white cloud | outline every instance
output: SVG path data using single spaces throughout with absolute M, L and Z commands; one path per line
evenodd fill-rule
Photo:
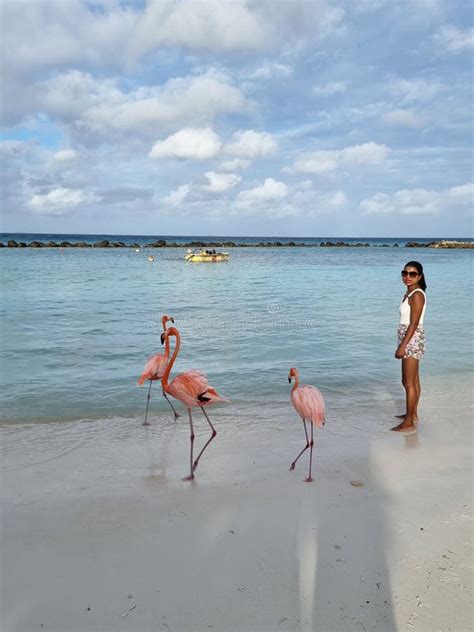
M 287 185 L 280 181 L 276 181 L 272 178 L 266 178 L 263 184 L 255 188 L 241 191 L 236 198 L 237 205 L 245 207 L 255 204 L 264 204 L 276 201 L 280 201 L 287 197 L 289 191 Z
M 223 75 L 209 73 L 196 77 L 188 77 L 170 80 L 161 88 L 141 88 L 130 95 L 126 95 L 121 103 L 113 103 L 107 106 L 98 106 L 91 109 L 85 118 L 88 123 L 100 129 L 134 130 L 138 128 L 151 129 L 174 126 L 180 123 L 200 125 L 211 122 L 220 114 L 240 112 L 247 108 L 247 103 L 240 90 L 231 85 Z
M 162 198 L 162 201 L 166 206 L 175 207 L 179 206 L 186 198 L 190 191 L 190 185 L 186 184 L 187 185 L 182 185 L 175 190 L 170 193 L 169 195 Z
M 465 203 L 472 204 L 474 201 L 474 183 L 465 183 L 467 184 L 451 187 L 448 191 L 450 196 L 455 200 L 459 200 Z
M 79 155 L 77 151 L 72 149 L 64 149 L 58 151 L 53 154 L 53 159 L 58 162 L 69 162 L 75 160 Z
M 402 127 L 417 128 L 422 126 L 424 122 L 423 119 L 416 114 L 410 110 L 396 109 L 385 113 L 382 118 L 383 122 L 389 125 Z
M 365 214 L 370 215 L 374 214 L 425 215 L 437 215 L 444 210 L 452 212 L 464 208 L 472 207 L 474 192 L 474 184 L 468 183 L 463 185 L 457 186 L 441 191 L 422 189 L 400 190 L 391 195 L 380 192 L 371 197 L 361 201 L 360 206 Z
M 150 0 L 144 12 L 140 16 L 129 38 L 128 53 L 133 60 L 153 50 L 165 47 L 180 47 L 194 50 L 224 52 L 229 51 L 257 51 L 274 48 L 282 42 L 311 38 L 332 33 L 340 27 L 344 13 L 341 9 L 331 6 L 327 0 L 281 0 L 277 2 L 266 0 L 234 0 L 230 3 L 219 0 L 182 0 L 178 3 L 171 0 Z
M 41 214 L 61 215 L 80 205 L 88 204 L 99 201 L 100 198 L 93 193 L 88 193 L 78 189 L 74 189 L 59 187 L 44 194 L 35 194 L 28 200 L 27 205 L 33 212 Z
M 110 79 L 99 80 L 94 78 L 91 74 L 74 70 L 58 74 L 43 82 L 38 83 L 35 87 L 35 93 L 40 110 L 54 118 L 67 122 L 86 117 L 89 111 L 98 107 L 107 108 L 115 104 L 122 104 L 126 99 L 125 95 L 119 90 L 114 80 Z
M 325 192 L 318 191 L 314 189 L 311 181 L 306 181 L 295 184 L 295 190 L 290 201 L 295 210 L 295 214 L 299 214 L 307 216 L 315 216 L 326 213 L 338 211 L 347 205 L 348 200 L 344 191 L 340 190 Z
M 395 96 L 401 98 L 403 102 L 424 102 L 429 101 L 443 90 L 444 86 L 438 82 L 421 79 L 397 79 L 390 82 L 388 86 L 389 91 Z
M 448 26 L 448 25 L 441 28 L 439 32 L 434 36 L 435 42 L 439 44 L 449 52 L 453 54 L 461 53 L 470 50 L 474 48 L 474 28 L 459 29 L 453 26 Z
M 335 170 L 342 166 L 379 165 L 383 163 L 391 150 L 385 145 L 379 144 L 372 142 L 368 142 L 362 144 L 348 147 L 338 150 L 325 150 L 308 153 L 296 160 L 292 170 L 301 173 L 309 173 L 318 174 L 327 173 Z
M 266 61 L 254 71 L 245 75 L 245 78 L 249 80 L 254 80 L 278 78 L 286 78 L 293 74 L 294 69 L 291 65 L 274 62 Z
M 220 152 L 221 146 L 221 142 L 219 138 L 211 128 L 185 128 L 154 144 L 149 154 L 149 158 L 170 158 L 185 159 L 206 160 L 214 157 Z
M 69 0 L 65 2 L 24 2 L 12 1 L 2 3 L 2 28 L 3 46 L 2 50 L 4 67 L 15 69 L 15 73 L 30 76 L 40 70 L 55 69 L 87 63 L 116 66 L 117 62 L 121 63 L 124 57 L 124 43 L 130 36 L 130 32 L 138 14 L 130 8 L 121 8 L 117 3 L 108 9 L 104 5 L 100 11 L 90 9 L 87 3 L 80 0 Z M 24 18 L 27 9 L 27 19 Z
M 250 11 L 245 0 L 235 0 L 231 2 L 223 2 L 219 0 L 201 0 L 197 2 L 190 0 L 183 0 L 178 3 L 171 0 L 150 0 L 144 12 L 138 21 L 132 35 L 128 48 L 130 56 L 137 58 L 154 49 L 161 47 L 184 47 L 200 50 L 258 50 L 263 47 L 265 38 L 264 24 L 259 22 L 258 17 Z
M 169 79 L 162 85 L 143 86 L 128 92 L 122 91 L 116 79 L 97 79 L 88 73 L 72 70 L 53 77 L 34 86 L 34 97 L 29 101 L 32 112 L 41 111 L 54 120 L 71 126 L 71 131 L 94 142 L 107 138 L 116 138 L 131 134 L 143 138 L 164 131 L 171 131 L 180 126 L 191 126 L 200 127 L 209 125 L 217 116 L 243 112 L 249 107 L 249 103 L 239 89 L 234 86 L 228 76 L 223 73 L 212 70 L 201 74 Z
M 347 147 L 342 150 L 340 150 L 342 163 L 348 165 L 378 165 L 384 162 L 390 151 L 386 145 L 382 144 L 377 144 L 373 142 L 368 142 L 359 145 Z
M 326 197 L 326 202 L 328 206 L 335 208 L 341 208 L 347 204 L 347 199 L 346 195 L 343 191 L 339 190 L 331 194 Z
M 347 90 L 347 83 L 344 81 L 340 81 L 338 82 L 329 82 L 322 85 L 317 85 L 313 86 L 312 90 L 312 94 L 318 96 L 324 97 L 342 93 Z
M 6 155 L 18 157 L 23 153 L 28 150 L 29 146 L 26 142 L 22 141 L 14 140 L 4 140 L 0 142 L 0 153 Z
M 277 148 L 277 144 L 272 135 L 264 132 L 259 133 L 252 130 L 239 131 L 233 133 L 233 142 L 227 145 L 224 149 L 225 153 L 241 157 L 254 159 L 260 156 L 264 156 L 273 153 Z
M 220 164 L 220 169 L 224 171 L 228 171 L 232 172 L 239 169 L 244 169 L 248 167 L 251 163 L 251 161 L 238 158 L 226 161 L 225 161 Z
M 253 7 L 265 27 L 266 42 L 269 47 L 277 45 L 283 42 L 287 43 L 297 41 L 302 42 L 306 38 L 313 41 L 334 34 L 343 27 L 344 10 L 332 4 L 327 0 L 279 0 L 249 0 L 249 6 Z
M 234 187 L 241 181 L 241 177 L 235 174 L 218 173 L 211 171 L 204 174 L 206 179 L 208 180 L 208 184 L 202 186 L 201 188 L 206 191 L 212 193 L 221 193 Z

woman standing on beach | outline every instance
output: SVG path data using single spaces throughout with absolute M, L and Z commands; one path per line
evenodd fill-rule
M 418 420 L 418 413 L 417 409 L 421 391 L 419 375 L 419 362 L 424 355 L 425 347 L 425 336 L 423 324 L 426 302 L 426 284 L 422 265 L 416 261 L 409 261 L 401 272 L 402 280 L 407 288 L 400 305 L 400 323 L 398 329 L 398 346 L 394 356 L 402 361 L 402 381 L 406 394 L 406 412 L 401 416 L 402 422 L 391 430 L 400 432 L 406 432 L 414 430 L 415 424 Z

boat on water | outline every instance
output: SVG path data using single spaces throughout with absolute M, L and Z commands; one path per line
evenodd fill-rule
M 225 252 L 217 252 L 216 250 L 204 249 L 201 248 L 193 250 L 189 249 L 188 250 L 185 256 L 185 261 L 196 262 L 208 262 L 212 263 L 216 262 L 227 261 L 229 258 L 229 253 Z

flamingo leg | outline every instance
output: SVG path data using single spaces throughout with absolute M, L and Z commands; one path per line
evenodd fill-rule
M 298 460 L 302 455 L 310 446 L 309 438 L 308 436 L 305 419 L 303 418 L 302 417 L 306 439 L 306 445 L 297 456 L 290 466 L 290 471 L 294 470 L 295 468 L 296 463 Z
M 195 471 L 198 465 L 200 459 L 203 453 L 208 446 L 215 437 L 217 434 L 217 432 L 214 427 L 203 407 L 201 405 L 201 409 L 212 431 L 212 434 L 201 450 L 198 456 L 194 462 L 192 469 L 193 473 Z
M 188 412 L 190 428 L 190 475 L 183 480 L 194 480 L 193 467 L 193 453 L 194 437 L 195 439 L 193 424 L 191 409 L 188 407 Z
M 146 411 L 145 415 L 145 419 L 143 423 L 144 426 L 149 426 L 150 424 L 147 420 L 148 411 L 150 398 L 151 394 L 152 380 L 149 380 L 150 384 L 147 398 Z
M 311 432 L 310 451 L 309 472 L 308 478 L 304 480 L 306 480 L 306 482 L 312 482 L 313 480 L 311 473 L 312 473 L 312 462 L 313 446 L 314 442 L 313 437 L 313 424 L 311 421 Z
M 170 406 L 173 411 L 175 419 L 176 421 L 180 416 L 175 409 L 168 397 L 165 391 L 163 389 L 163 395 L 166 400 Z

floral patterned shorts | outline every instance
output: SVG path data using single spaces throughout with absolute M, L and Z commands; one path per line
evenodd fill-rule
M 407 344 L 404 358 L 412 357 L 418 360 L 421 360 L 424 354 L 426 345 L 425 334 L 423 326 L 419 325 L 416 329 L 412 337 Z M 399 325 L 397 333 L 398 335 L 398 343 L 401 343 L 408 328 L 408 325 Z

